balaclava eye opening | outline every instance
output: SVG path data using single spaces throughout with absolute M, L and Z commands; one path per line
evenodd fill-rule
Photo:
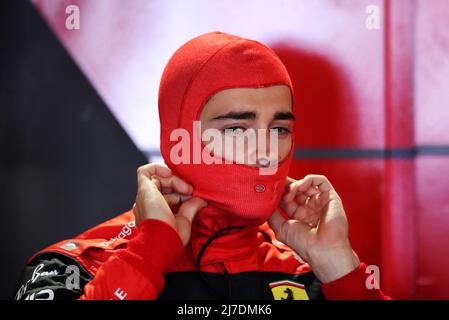
M 285 181 L 292 158 L 293 142 L 289 155 L 279 163 L 274 175 L 261 175 L 258 167 L 241 164 L 222 164 L 188 163 L 174 164 L 170 157 L 172 148 L 177 144 L 179 140 L 171 141 L 170 137 L 173 131 L 180 128 L 186 130 L 191 138 L 190 154 L 195 153 L 194 143 L 200 143 L 202 150 L 203 146 L 196 130 L 194 130 L 193 122 L 198 120 L 201 110 L 210 97 L 222 90 L 232 88 L 256 88 L 277 85 L 285 85 L 289 87 L 293 97 L 292 83 L 285 67 L 277 55 L 269 48 L 259 42 L 220 32 L 212 32 L 197 37 L 184 44 L 173 54 L 164 70 L 160 84 L 158 105 L 161 128 L 161 152 L 165 162 L 174 173 L 192 185 L 194 189 L 193 195 L 204 199 L 209 203 L 208 210 L 216 210 L 221 215 L 227 215 L 230 222 L 234 216 L 239 222 L 243 221 L 248 225 L 257 225 L 265 222 L 277 207 L 284 188 Z

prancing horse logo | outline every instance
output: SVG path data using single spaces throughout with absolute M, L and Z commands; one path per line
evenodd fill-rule
M 309 300 L 306 290 L 304 285 L 290 280 L 284 280 L 280 281 L 272 282 L 269 285 L 275 300 Z
M 288 295 L 285 297 L 281 297 L 281 300 L 294 300 L 294 298 L 293 291 L 289 288 L 287 288 L 283 291 Z

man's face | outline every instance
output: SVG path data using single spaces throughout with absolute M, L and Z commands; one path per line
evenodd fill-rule
M 230 159 L 227 147 L 232 146 L 234 154 L 238 157 L 244 156 L 242 163 L 254 166 L 266 166 L 266 158 L 259 156 L 263 153 L 258 140 L 265 139 L 266 145 L 266 153 L 279 162 L 287 157 L 291 148 L 294 120 L 291 95 L 289 88 L 283 84 L 268 87 L 256 88 L 237 88 L 222 90 L 211 97 L 202 110 L 200 116 L 202 136 L 207 129 L 217 129 L 220 133 L 221 140 L 219 146 L 222 148 L 217 148 L 217 141 L 203 141 L 206 147 L 214 150 L 214 155 L 231 161 L 236 158 Z M 245 140 L 243 149 L 236 149 L 236 141 L 249 133 L 256 133 L 258 143 L 249 143 Z M 274 143 L 270 139 L 275 139 L 278 144 Z M 269 132 L 276 134 L 274 138 Z M 277 150 L 269 150 L 275 146 Z

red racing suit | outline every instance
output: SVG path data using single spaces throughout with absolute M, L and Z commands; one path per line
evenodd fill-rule
M 33 255 L 29 260 L 15 299 L 114 299 L 118 300 L 129 299 L 259 299 L 263 300 L 284 299 L 387 299 L 379 289 L 368 289 L 365 283 L 368 276 L 365 264 L 361 263 L 354 271 L 335 281 L 323 284 L 316 278 L 308 264 L 303 263 L 290 248 L 276 240 L 274 233 L 267 223 L 257 227 L 227 228 L 212 232 L 193 224 L 191 239 L 185 247 L 174 229 L 163 221 L 151 219 L 145 220 L 137 229 L 132 209 L 81 234 L 77 237 L 59 242 Z

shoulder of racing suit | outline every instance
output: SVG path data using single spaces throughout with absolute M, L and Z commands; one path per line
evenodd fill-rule
M 98 225 L 73 238 L 58 242 L 36 253 L 29 259 L 22 275 L 20 286 L 14 298 L 18 300 L 23 299 L 32 300 L 75 299 L 82 295 L 84 286 L 92 280 L 100 266 L 120 249 L 125 249 L 128 241 L 138 233 L 133 214 L 131 210 Z M 301 262 L 299 257 L 288 247 L 275 239 L 274 233 L 267 223 L 259 227 L 258 241 L 259 270 L 248 271 L 242 265 L 242 271 L 235 270 L 230 274 L 225 275 L 227 283 L 225 287 L 229 289 L 231 283 L 235 288 L 235 292 L 242 294 L 247 291 L 248 296 L 241 297 L 254 297 L 255 287 L 262 283 L 261 294 L 255 297 L 265 299 L 273 299 L 273 287 L 285 288 L 286 294 L 292 294 L 290 287 L 295 290 L 306 289 L 310 298 L 322 298 L 319 282 L 311 271 L 308 265 Z M 175 266 L 164 275 L 166 285 L 159 298 L 164 299 L 204 298 L 211 295 L 211 287 L 220 288 L 223 281 L 223 270 L 215 272 L 199 272 L 194 263 L 183 254 L 176 262 Z M 217 298 L 230 297 L 228 292 L 222 294 L 215 292 Z M 207 276 L 206 285 L 202 288 L 198 283 L 203 284 Z M 238 294 L 233 295 L 238 298 Z
M 42 300 L 65 299 L 76 299 L 82 294 L 83 288 L 95 275 L 98 269 L 116 250 L 126 247 L 126 243 L 136 232 L 134 217 L 131 210 L 96 226 L 86 231 L 74 238 L 61 241 L 50 246 L 32 255 L 22 273 L 20 285 L 14 298 L 16 300 Z

